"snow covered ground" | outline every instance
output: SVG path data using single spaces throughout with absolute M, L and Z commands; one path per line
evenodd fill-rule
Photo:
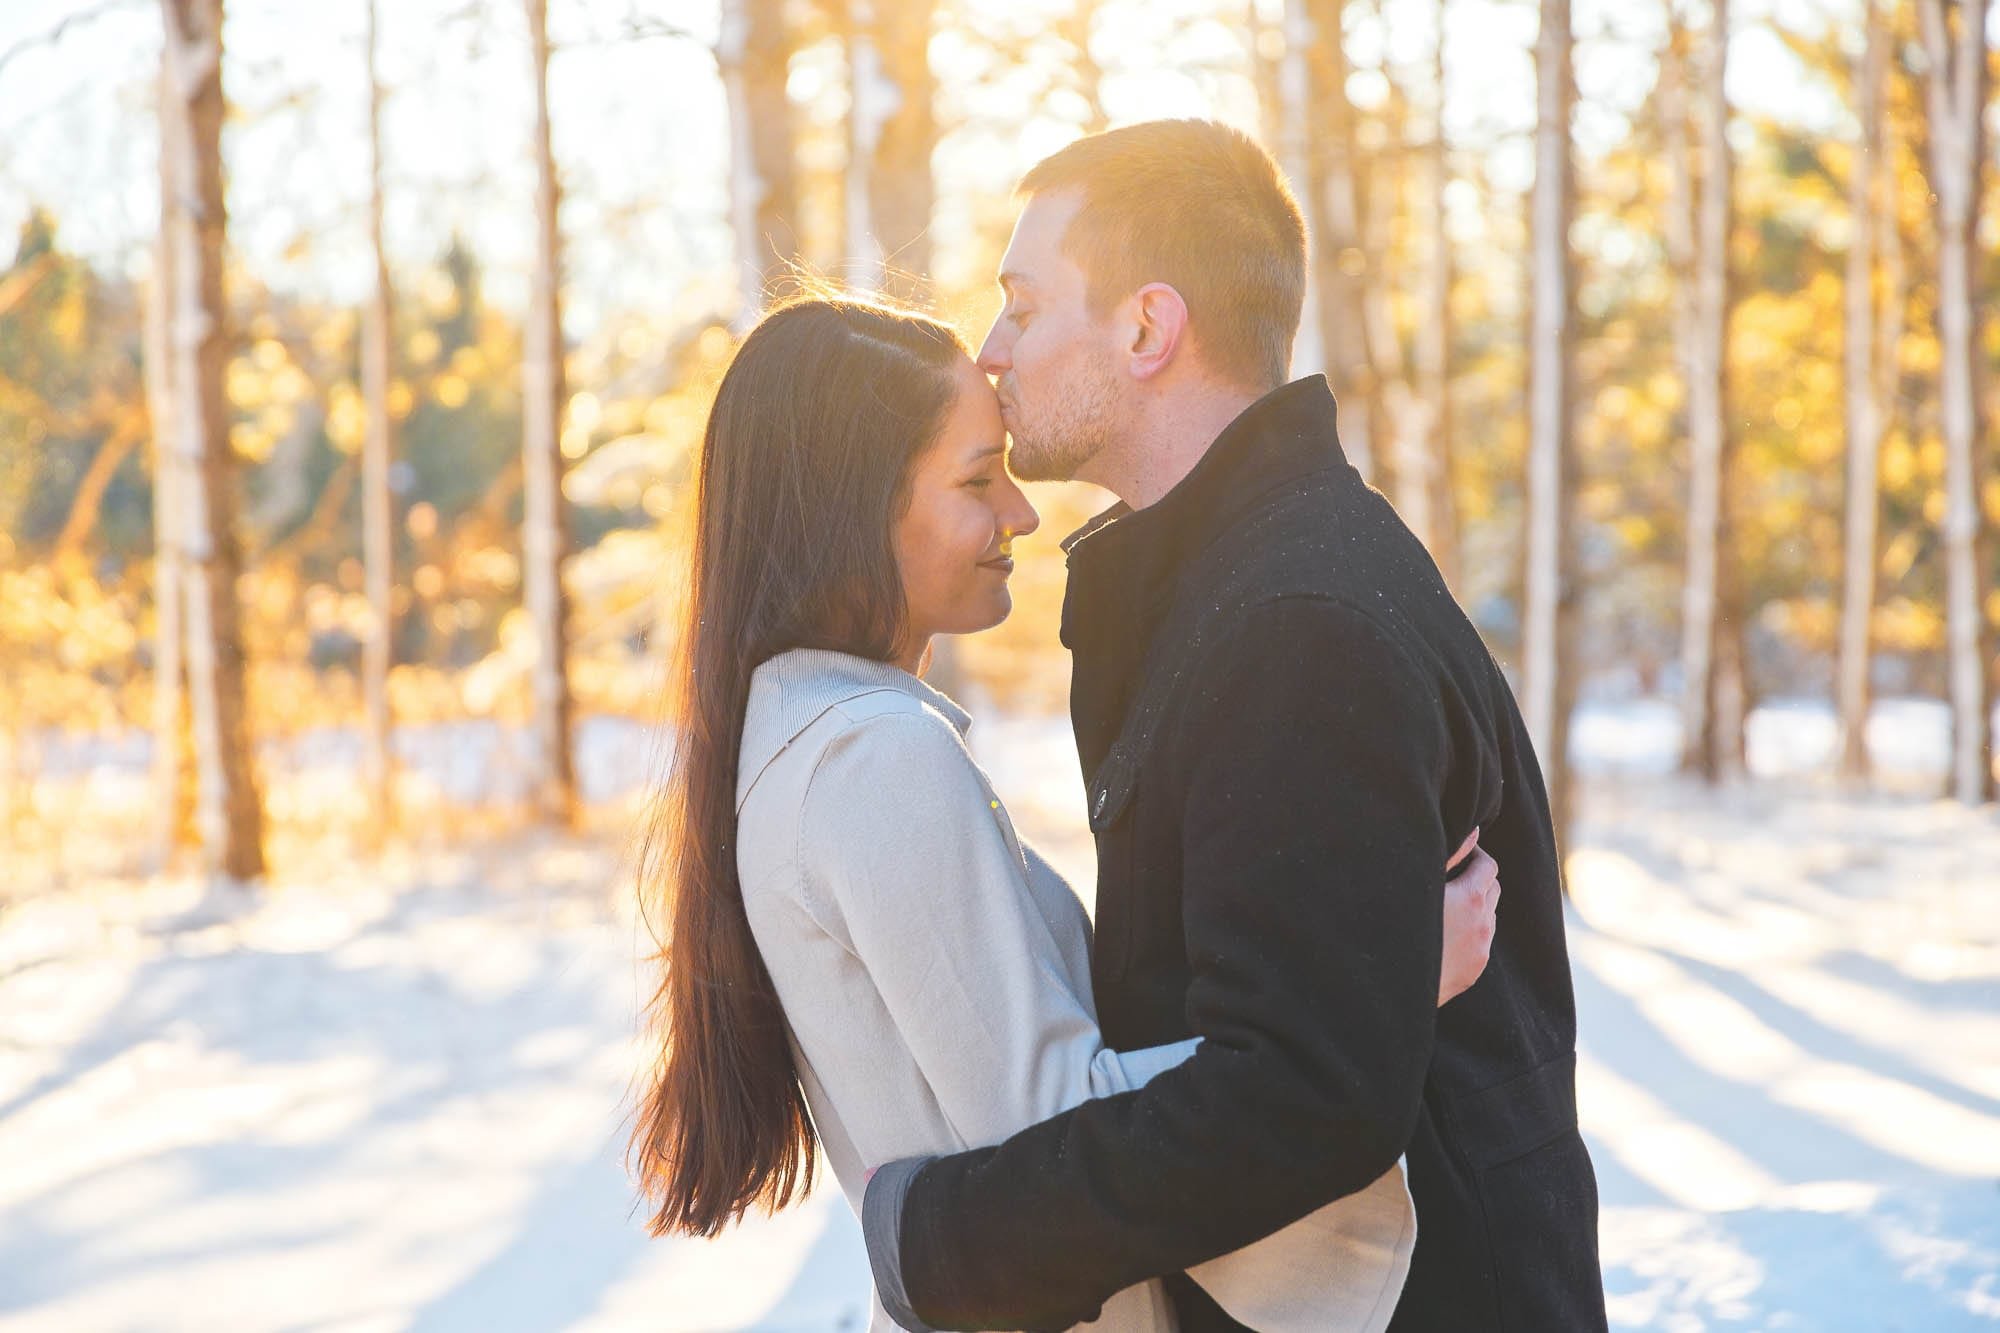
M 620 1166 L 625 1092 L 643 1052 L 634 1028 L 650 941 L 629 907 L 618 845 L 518 835 L 467 849 L 406 851 L 368 868 L 333 861 L 249 899 L 205 893 L 193 882 L 80 879 L 0 908 L 0 1333 L 31 1330 L 840 1330 L 862 1326 L 868 1279 L 856 1227 L 835 1190 L 709 1243 L 648 1239 Z M 1571 930 L 1582 1031 L 1580 1099 L 1604 1194 L 1602 1246 L 1614 1325 L 1625 1328 L 1940 1332 L 2000 1325 L 2000 821 L 1919 797 L 1846 798 L 1793 778 L 1709 796 L 1647 774 L 1671 720 L 1626 709 L 1600 714 L 1578 847 Z M 988 717 L 972 733 L 1019 823 L 1087 888 L 1090 853 L 1062 724 Z M 1817 746 L 1811 721 L 1765 725 L 1763 771 L 1785 772 Z
M 1670 788 L 1595 792 L 1573 861 L 1571 939 L 1580 1021 L 1579 1099 L 1605 1202 L 1601 1234 L 1613 1324 L 1652 1329 L 1954 1330 L 2000 1324 L 2000 869 L 2000 830 L 1991 816 L 1929 801 L 1858 800 L 1754 788 L 1721 799 Z

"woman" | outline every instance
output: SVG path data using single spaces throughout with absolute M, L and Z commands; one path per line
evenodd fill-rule
M 745 341 L 717 393 L 700 463 L 682 735 L 641 863 L 641 893 L 663 905 L 671 924 L 652 1015 L 664 1041 L 632 1138 L 654 1233 L 713 1234 L 753 1205 L 778 1208 L 809 1190 L 818 1145 L 857 1210 L 868 1169 L 885 1161 L 991 1143 L 1084 1099 L 1129 1090 L 1192 1053 L 1194 1041 L 1128 1054 L 1105 1049 L 1095 1023 L 1088 962 L 1089 922 L 1069 886 L 1023 843 L 962 740 L 970 718 L 921 679 L 933 635 L 988 629 L 1010 613 L 1011 540 L 1039 522 L 1007 471 L 994 392 L 949 327 L 922 316 L 846 300 L 805 300 L 772 312 Z M 1367 1189 L 1193 1274 L 1228 1310 L 1258 1327 L 1381 1328 L 1395 1305 L 1415 1231 L 1401 1166 Z M 1476 867 L 1447 894 L 1445 999 L 1470 984 L 1484 965 L 1497 886 L 1491 861 L 1470 850 Z M 1173 1318 L 1157 1282 L 1115 1295 L 1091 1328 L 1171 1330 Z M 872 1328 L 893 1328 L 877 1303 Z

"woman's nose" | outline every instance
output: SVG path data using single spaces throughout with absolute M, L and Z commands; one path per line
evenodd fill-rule
M 1033 533 L 1040 525 L 1039 515 L 1025 496 L 1016 487 L 1017 507 L 1008 516 L 1008 520 L 1004 526 L 1006 531 L 1014 536 L 1023 536 Z

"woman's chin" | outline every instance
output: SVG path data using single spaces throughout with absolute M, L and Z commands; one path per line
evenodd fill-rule
M 977 609 L 968 608 L 967 614 L 947 632 L 959 635 L 972 634 L 995 628 L 1006 620 L 1012 611 L 1011 593 L 1003 588 L 991 599 L 986 601 Z

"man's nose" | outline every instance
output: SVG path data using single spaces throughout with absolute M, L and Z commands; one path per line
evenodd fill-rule
M 1005 373 L 1011 366 L 1009 341 L 1005 333 L 1005 320 L 996 320 L 986 336 L 975 359 L 977 365 L 986 374 L 995 376 Z

